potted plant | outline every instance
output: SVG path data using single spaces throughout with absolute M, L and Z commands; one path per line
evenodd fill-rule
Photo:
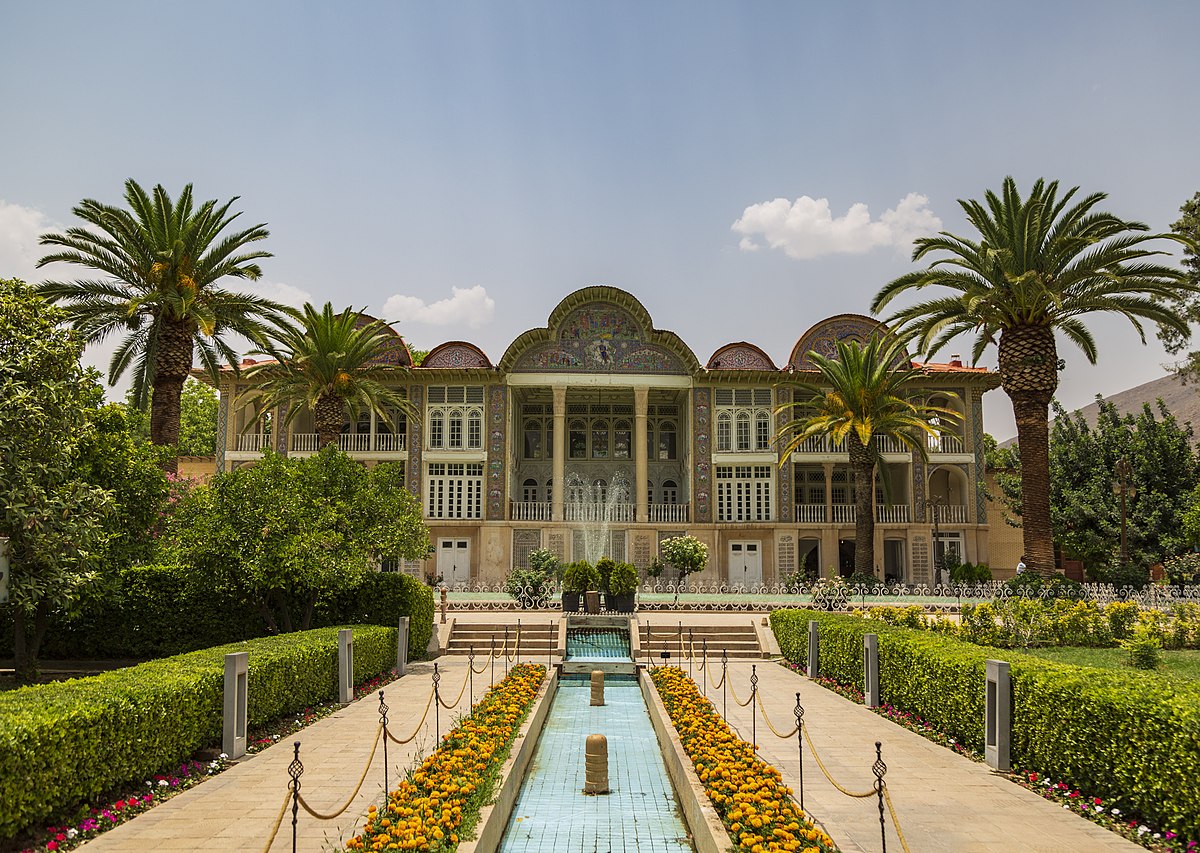
M 602 557 L 597 562 L 595 567 L 599 576 L 599 581 L 598 590 L 605 595 L 608 595 L 610 591 L 609 583 L 611 574 L 617 563 L 609 557 Z
M 609 577 L 609 592 L 606 597 L 607 610 L 611 611 L 627 613 L 634 611 L 636 590 L 638 583 L 638 576 L 636 568 L 628 563 L 622 562 L 616 564 Z
M 518 601 L 522 608 L 537 608 L 544 607 L 548 602 L 553 580 L 549 575 L 537 570 L 514 568 L 507 578 L 504 587 L 504 591 Z
M 566 568 L 563 575 L 563 584 L 562 603 L 564 612 L 579 612 L 582 597 L 589 589 L 593 590 L 597 588 L 600 576 L 594 566 L 582 560 L 570 564 Z

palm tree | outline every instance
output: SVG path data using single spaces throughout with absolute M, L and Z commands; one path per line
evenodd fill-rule
M 1012 401 L 1021 456 L 1024 548 L 1028 569 L 1046 575 L 1055 570 L 1050 516 L 1048 453 L 1048 407 L 1056 391 L 1061 364 L 1056 347 L 1056 331 L 1080 348 L 1091 364 L 1096 362 L 1096 343 L 1081 317 L 1098 312 L 1113 312 L 1128 318 L 1144 341 L 1143 319 L 1185 337 L 1190 330 L 1170 302 L 1198 291 L 1179 270 L 1149 260 L 1164 253 L 1146 247 L 1151 240 L 1182 239 L 1170 234 L 1149 234 L 1146 224 L 1124 220 L 1095 208 L 1107 195 L 1093 192 L 1072 205 L 1078 186 L 1059 197 L 1057 181 L 1037 180 L 1024 200 L 1011 177 L 1006 177 L 1000 195 L 987 191 L 984 204 L 974 200 L 958 201 L 979 236 L 977 241 L 945 232 L 915 241 L 914 262 L 936 252 L 946 253 L 927 268 L 903 275 L 882 288 L 873 300 L 872 311 L 878 313 L 903 293 L 937 284 L 953 292 L 898 311 L 889 318 L 902 338 L 918 340 L 921 351 L 930 356 L 959 334 L 974 332 L 973 361 L 977 362 L 989 345 L 998 345 L 1000 383 Z
M 399 339 L 387 325 L 350 308 L 336 314 L 329 302 L 319 312 L 309 303 L 302 308 L 299 327 L 283 323 L 273 334 L 275 341 L 252 353 L 272 357 L 275 361 L 255 365 L 246 370 L 245 377 L 255 385 L 246 393 L 259 395 L 260 412 L 264 414 L 279 406 L 288 405 L 288 413 L 281 428 L 290 424 L 302 410 L 312 411 L 320 447 L 336 443 L 344 424 L 364 410 L 370 410 L 390 424 L 387 408 L 393 407 L 411 415 L 416 411 L 406 397 L 382 383 L 395 380 L 407 374 L 407 368 L 381 362 L 381 356 L 398 345 Z
M 237 356 L 223 336 L 233 332 L 256 342 L 263 340 L 267 320 L 276 320 L 290 309 L 269 300 L 223 289 L 215 283 L 226 277 L 255 280 L 262 275 L 256 260 L 272 256 L 266 250 L 245 248 L 269 236 L 263 224 L 221 235 L 241 213 L 228 213 L 237 196 L 220 206 L 214 199 L 195 206 L 190 183 L 174 202 L 160 184 L 149 195 L 132 178 L 124 183 L 128 210 L 85 198 L 72 212 L 91 226 L 44 234 L 39 243 L 60 248 L 38 261 L 38 267 L 62 261 L 102 272 L 104 279 L 44 282 L 37 290 L 51 302 L 65 302 L 66 319 L 91 343 L 102 341 L 115 332 L 125 335 L 109 363 L 108 382 L 114 385 L 132 364 L 134 401 L 141 409 L 151 400 L 150 440 L 157 445 L 176 445 L 179 437 L 181 392 L 197 353 L 204 368 L 216 382 L 222 361 L 237 369 Z M 175 471 L 173 454 L 164 465 Z
M 781 465 L 808 438 L 827 435 L 836 446 L 845 443 L 854 480 L 856 511 L 855 550 L 855 572 L 874 574 L 874 474 L 879 457 L 877 437 L 887 437 L 927 458 L 927 438 L 939 436 L 961 417 L 955 410 L 922 403 L 920 389 L 925 375 L 922 370 L 912 367 L 901 341 L 874 335 L 865 345 L 852 341 L 838 341 L 833 359 L 813 352 L 808 355 L 820 374 L 817 382 L 800 385 L 800 393 L 807 396 L 782 408 L 795 410 L 797 416 L 781 428 L 776 440 L 783 443 Z

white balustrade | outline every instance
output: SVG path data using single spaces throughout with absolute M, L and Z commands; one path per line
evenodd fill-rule
M 801 504 L 795 506 L 795 521 L 798 523 L 824 523 L 826 519 L 825 505 L 807 505 Z
M 250 434 L 241 434 L 237 436 L 236 451 L 258 452 L 265 448 L 270 447 L 271 437 L 269 434 L 254 433 Z
M 551 521 L 551 503 L 547 502 L 521 501 L 522 502 L 513 501 L 512 506 L 512 521 Z
M 319 436 L 314 433 L 299 433 L 291 435 L 291 452 L 316 452 L 319 448 Z
M 874 440 L 876 441 L 879 452 L 884 453 L 909 453 L 910 449 L 893 436 L 876 436 Z
M 569 522 L 622 522 L 633 523 L 635 515 L 635 503 L 617 503 L 609 505 L 581 505 L 569 504 L 564 507 L 565 520 Z
M 968 523 L 968 507 L 964 505 L 940 505 L 931 510 L 936 513 L 937 521 L 942 524 L 953 523 Z
M 799 453 L 828 453 L 832 452 L 828 437 L 824 436 L 812 436 L 799 444 L 794 452 Z
M 405 435 L 400 434 L 382 433 L 378 433 L 373 436 L 373 449 L 378 452 L 403 452 L 406 448 Z
M 930 453 L 961 453 L 965 452 L 965 443 L 963 437 L 952 434 L 944 434 L 936 437 L 930 436 L 928 439 L 928 449 Z
M 878 505 L 876 508 L 876 521 L 883 523 L 907 523 L 910 519 L 910 509 L 908 505 L 902 504 L 900 505 Z
M 341 450 L 348 452 L 359 452 L 368 451 L 371 446 L 371 435 L 368 433 L 354 434 L 356 433 L 344 433 L 339 436 L 338 445 Z
M 848 505 L 834 504 L 832 507 L 833 523 L 852 523 L 856 521 L 856 506 L 852 504 Z
M 649 521 L 660 523 L 689 523 L 689 506 L 685 504 L 649 504 Z

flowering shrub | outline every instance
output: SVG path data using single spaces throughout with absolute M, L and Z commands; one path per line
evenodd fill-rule
M 790 789 L 783 785 L 778 770 L 757 757 L 752 746 L 735 736 L 707 699 L 701 697 L 695 683 L 678 668 L 662 667 L 652 671 L 651 676 L 673 724 L 707 794 L 735 843 L 735 849 L 755 853 L 774 851 L 803 851 L 807 853 L 830 853 L 837 849 L 831 839 L 808 819 L 792 798 Z
M 512 744 L 546 674 L 545 666 L 520 663 L 476 705 L 472 713 L 443 738 L 442 745 L 422 762 L 421 766 L 391 792 L 382 811 L 371 805 L 362 833 L 347 842 L 346 849 L 375 851 L 389 849 L 437 851 L 454 849 L 463 834 L 472 829 L 482 806 L 491 800 L 498 771 L 507 757 Z

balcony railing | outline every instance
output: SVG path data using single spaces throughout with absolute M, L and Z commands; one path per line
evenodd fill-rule
M 635 516 L 635 505 L 631 503 L 616 503 L 618 504 L 600 506 L 592 505 L 579 505 L 567 504 L 564 508 L 564 517 L 567 522 L 599 522 L 603 521 L 633 523 Z
M 825 523 L 826 519 L 826 508 L 823 504 L 819 505 L 802 505 L 795 505 L 795 521 L 798 523 Z
M 961 453 L 965 452 L 965 443 L 963 437 L 951 434 L 945 434 L 937 437 L 929 436 L 927 444 L 930 453 Z
M 795 452 L 798 453 L 828 453 L 835 452 L 831 447 L 828 437 L 824 436 L 814 436 L 804 440 L 798 445 Z
M 876 505 L 876 521 L 882 523 L 908 523 L 910 520 L 910 507 L 904 503 L 899 505 Z
M 402 452 L 406 450 L 406 436 L 402 434 L 380 433 L 376 433 L 373 437 L 373 450 L 380 452 Z
M 290 450 L 293 452 L 316 452 L 319 448 L 319 436 L 314 433 L 294 433 L 291 437 L 291 443 Z
M 794 453 L 817 453 L 826 454 L 847 452 L 845 443 L 833 444 L 828 436 L 813 436 L 800 443 Z M 878 436 L 873 439 L 879 451 L 883 453 L 906 453 L 911 452 L 902 443 L 893 437 L 887 436 Z
M 344 433 L 338 436 L 338 445 L 341 450 L 348 452 L 362 452 L 371 450 L 371 435 L 367 433 L 355 434 L 357 433 Z
M 832 519 L 834 523 L 853 523 L 856 519 L 856 506 L 852 504 L 848 505 L 833 504 L 832 507 Z
M 527 501 L 512 501 L 512 521 L 550 521 L 552 516 L 552 506 L 551 502 Z
M 670 504 L 652 503 L 649 507 L 649 521 L 659 523 L 689 523 L 689 505 L 681 503 Z
M 931 522 L 935 517 L 940 524 L 968 523 L 968 507 L 964 505 L 953 505 L 939 504 L 930 507 L 930 518 Z
M 271 446 L 271 434 L 241 434 L 237 436 L 236 451 L 257 452 L 262 450 Z
M 377 452 L 381 453 L 402 452 L 406 447 L 404 435 L 381 433 L 359 433 L 355 434 L 347 433 L 338 436 L 338 448 L 349 453 L 364 453 Z M 318 434 L 312 433 L 296 433 L 291 436 L 290 451 L 295 452 L 316 452 L 320 447 Z
M 908 453 L 911 451 L 893 436 L 876 436 L 874 440 L 880 453 Z

